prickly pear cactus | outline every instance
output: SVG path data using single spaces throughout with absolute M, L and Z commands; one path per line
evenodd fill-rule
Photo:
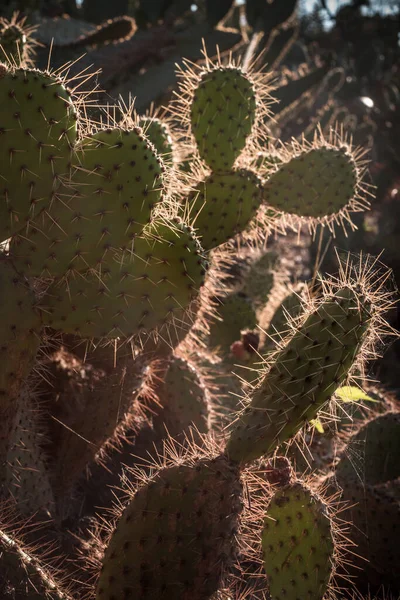
M 336 476 L 339 481 L 357 478 L 357 467 L 363 468 L 363 479 L 371 485 L 395 479 L 400 476 L 400 470 L 395 457 L 399 455 L 400 451 L 400 414 L 391 411 L 367 421 L 350 439 L 350 455 L 353 448 L 363 448 L 362 464 L 358 465 L 345 454 L 336 467 Z
M 142 332 L 150 332 L 173 323 L 175 316 L 180 319 L 182 311 L 188 310 L 204 281 L 205 263 L 201 256 L 201 249 L 197 240 L 189 228 L 178 222 L 170 225 L 158 224 L 145 236 L 136 238 L 132 254 L 121 255 L 110 260 L 102 269 L 101 274 L 89 273 L 85 276 L 72 279 L 67 284 L 68 294 L 64 282 L 53 284 L 43 301 L 43 318 L 45 323 L 53 328 L 88 338 L 108 338 L 137 336 Z
M 245 229 L 249 222 L 255 214 L 261 203 L 261 182 L 254 172 L 244 169 L 233 171 L 215 172 L 199 183 L 186 201 L 185 210 L 190 216 L 191 221 L 198 233 L 202 246 L 206 251 L 220 245 Z
M 161 470 L 155 478 L 139 489 L 120 517 L 104 556 L 96 593 L 96 600 L 108 600 L 123 597 L 125 590 L 143 600 L 159 600 L 168 596 L 188 600 L 204 600 L 218 590 L 224 569 L 232 562 L 234 545 L 232 541 L 236 534 L 241 507 L 241 486 L 236 469 L 224 456 L 213 459 L 203 460 L 192 466 L 181 465 Z
M 400 490 L 399 486 L 400 470 L 395 457 L 399 455 L 400 425 L 400 413 L 389 412 L 370 420 L 361 427 L 357 433 L 352 436 L 336 468 L 335 475 L 331 480 L 332 490 L 336 492 L 336 485 L 342 492 L 341 498 L 346 504 L 342 516 L 351 526 L 346 536 L 356 545 L 356 555 L 349 561 L 355 566 L 354 575 L 359 578 L 359 567 L 363 572 L 363 579 L 373 586 L 379 586 L 382 581 L 397 590 L 400 583 L 400 564 L 398 550 L 398 526 L 400 515 Z
M 368 202 L 362 197 L 359 185 L 361 174 L 349 146 L 345 144 L 332 144 L 322 140 L 314 145 L 304 146 L 294 144 L 284 163 L 280 164 L 264 185 L 263 195 L 265 202 L 276 210 L 306 218 L 328 222 L 334 220 L 340 222 L 348 213 L 363 210 L 368 206 Z
M 305 320 L 283 349 L 276 354 L 275 360 L 253 393 L 251 401 L 241 414 L 228 442 L 227 451 L 232 460 L 248 461 L 272 451 L 281 443 L 294 435 L 306 421 L 314 418 L 320 408 L 328 401 L 335 390 L 345 380 L 359 350 L 371 319 L 369 302 L 353 289 L 344 287 L 331 296 L 324 298 L 320 304 Z
M 123 130 L 115 128 L 101 130 L 80 142 L 76 149 L 71 172 L 71 189 L 66 188 L 62 190 L 64 201 L 55 203 L 48 211 L 32 222 L 28 232 L 24 232 L 13 241 L 11 249 L 14 264 L 18 270 L 31 276 L 46 276 L 61 277 L 66 273 L 74 271 L 83 272 L 89 269 L 101 269 L 104 262 L 116 251 L 132 250 L 135 236 L 141 232 L 146 224 L 150 222 L 152 209 L 162 199 L 164 167 L 139 129 Z
M 234 292 L 222 298 L 217 306 L 217 314 L 210 324 L 210 332 L 207 340 L 208 346 L 212 349 L 219 349 L 222 354 L 229 353 L 231 344 L 240 340 L 242 330 L 255 328 L 257 324 L 257 320 L 255 312 L 249 299 L 243 292 Z
M 25 229 L 31 219 L 56 200 L 61 178 L 68 176 L 71 157 L 71 147 L 75 143 L 77 114 L 69 93 L 62 82 L 55 76 L 35 70 L 5 68 L 0 65 L 0 132 L 1 136 L 0 157 L 0 241 L 5 240 L 15 233 Z
M 26 36 L 22 28 L 17 24 L 9 24 L 3 23 L 0 19 L 0 62 L 8 62 L 12 65 L 19 67 L 24 61 L 24 57 L 26 53 L 26 42 L 27 44 Z
M 301 598 L 312 600 L 321 600 L 326 592 L 333 568 L 335 547 L 331 523 L 326 504 L 315 494 L 300 482 L 293 482 L 276 492 L 268 507 L 262 535 L 262 543 L 265 569 L 268 579 L 269 589 L 272 597 L 277 600 L 294 600 Z
M 256 121 L 257 97 L 254 85 L 247 75 L 241 69 L 234 67 L 229 68 L 217 67 L 209 71 L 205 71 L 201 76 L 194 91 L 190 111 L 191 130 L 196 140 L 200 157 L 215 171 L 223 171 L 231 168 L 243 149 Z

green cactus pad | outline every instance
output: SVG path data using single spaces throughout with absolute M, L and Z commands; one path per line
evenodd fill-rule
M 173 142 L 169 128 L 161 119 L 153 117 L 146 117 L 144 116 L 139 118 L 138 124 L 142 128 L 145 135 L 154 146 L 158 154 L 166 164 L 173 164 Z
M 255 214 L 261 202 L 261 182 L 253 172 L 243 169 L 238 170 L 214 173 L 198 184 L 187 200 L 187 210 L 196 229 L 204 249 L 209 250 L 220 245 L 245 229 L 251 219 Z
M 243 149 L 256 121 L 256 111 L 257 101 L 254 86 L 247 76 L 241 69 L 232 67 L 218 67 L 212 70 L 204 72 L 194 92 L 191 107 L 191 129 L 197 143 L 200 156 L 214 171 L 225 170 L 231 168 Z
M 204 280 L 205 265 L 200 255 L 201 247 L 190 229 L 179 223 L 173 226 L 161 225 L 152 229 L 153 237 L 149 236 L 136 238 L 132 254 L 128 253 L 107 263 L 100 273 L 87 273 L 85 277 L 78 276 L 65 283 L 53 284 L 43 302 L 43 318 L 45 323 L 51 327 L 88 338 L 105 338 L 125 337 L 151 331 L 173 322 L 175 315 L 180 316 L 181 312 L 189 308 Z
M 277 210 L 303 217 L 320 218 L 340 213 L 347 206 L 357 193 L 358 181 L 357 169 L 353 158 L 346 148 L 319 147 L 302 153 L 280 166 L 279 170 L 274 173 L 264 185 L 263 197 L 267 204 Z
M 95 600 L 110 600 L 128 597 L 155 600 L 178 598 L 182 600 L 205 600 L 218 590 L 224 570 L 232 560 L 235 550 L 235 538 L 241 507 L 241 486 L 237 470 L 221 455 L 216 459 L 200 461 L 193 466 L 177 466 L 162 470 L 154 480 L 141 487 L 123 513 L 112 536 L 104 557 Z
M 230 346 L 234 342 L 240 340 L 241 336 L 241 331 L 245 329 L 254 329 L 257 324 L 256 314 L 248 297 L 243 292 L 236 292 L 220 299 L 217 307 L 218 317 L 215 317 L 210 326 L 209 336 L 207 341 L 208 345 L 211 349 L 219 348 L 222 353 L 229 353 Z
M 326 592 L 333 566 L 334 544 L 330 521 L 324 502 L 301 483 L 295 482 L 278 491 L 273 497 L 268 507 L 262 535 L 262 542 L 265 570 L 267 574 L 270 593 L 273 600 L 321 600 Z
M 206 388 L 196 369 L 187 361 L 177 356 L 173 356 L 170 361 L 165 375 L 156 390 L 159 401 L 163 408 L 159 419 L 155 419 L 155 426 L 165 434 L 166 430 L 173 439 L 192 425 L 201 433 L 207 433 L 209 428 L 210 412 L 210 404 Z
M 71 147 L 76 137 L 76 113 L 69 94 L 63 85 L 54 76 L 33 70 L 16 69 L 0 73 L 0 241 L 25 228 L 30 220 L 53 201 L 60 183 L 60 176 L 68 174 L 71 155 Z
M 294 435 L 308 421 L 312 419 L 346 378 L 363 341 L 364 335 L 370 321 L 369 304 L 360 293 L 345 287 L 336 292 L 334 296 L 326 297 L 321 303 L 306 319 L 283 349 L 276 354 L 274 362 L 253 392 L 250 403 L 240 415 L 228 441 L 227 450 L 232 460 L 247 462 L 271 452 L 279 445 Z
M 138 128 L 127 131 L 116 128 L 100 131 L 79 143 L 72 170 L 72 181 L 76 193 L 64 188 L 65 200 L 53 204 L 49 211 L 41 215 L 32 223 L 29 231 L 16 238 L 11 245 L 12 260 L 19 272 L 34 276 L 45 275 L 59 277 L 72 270 L 81 272 L 91 268 L 100 268 L 110 252 L 131 248 L 135 236 L 143 230 L 144 225 L 150 221 L 152 208 L 162 198 L 163 184 L 162 174 L 164 167 Z

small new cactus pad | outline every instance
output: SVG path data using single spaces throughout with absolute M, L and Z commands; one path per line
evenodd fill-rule
M 0 586 L 0 590 L 4 593 L 3 598 L 13 598 L 35 600 L 73 600 L 66 592 L 64 592 L 52 576 L 47 567 L 36 558 L 16 540 L 4 530 L 0 529 L 0 569 L 1 575 Z
M 6 71 L 2 68 L 0 75 L 0 241 L 25 228 L 29 220 L 43 209 L 48 207 L 56 194 L 60 183 L 60 177 L 68 173 L 71 156 L 71 148 L 76 136 L 76 114 L 70 95 L 61 82 L 54 76 L 34 70 L 18 69 Z
M 325 297 L 318 306 L 305 320 L 283 349 L 276 353 L 274 362 L 253 391 L 250 403 L 239 416 L 228 443 L 227 450 L 232 460 L 243 461 L 250 461 L 272 451 L 279 445 L 294 435 L 306 422 L 315 417 L 317 413 L 346 378 L 360 348 L 371 317 L 369 311 L 370 305 L 361 294 L 350 288 L 343 287 L 332 296 Z
M 144 133 L 146 136 L 154 146 L 158 154 L 166 164 L 172 164 L 173 160 L 173 142 L 168 125 L 159 118 L 142 116 L 138 121 L 138 125 L 142 128 Z
M 22 27 L 21 27 L 16 23 L 3 24 L 0 19 L 0 62 L 7 62 L 14 66 L 19 66 L 23 63 L 26 52 L 25 48 L 27 41 L 25 33 Z
M 96 600 L 109 600 L 126 597 L 156 600 L 175 598 L 182 600 L 205 600 L 218 590 L 225 569 L 234 557 L 238 519 L 242 508 L 240 479 L 237 471 L 223 455 L 215 459 L 201 460 L 193 466 L 176 466 L 162 470 L 152 481 L 140 488 L 121 516 L 105 553 L 96 593 Z
M 270 593 L 273 600 L 323 600 L 332 572 L 335 546 L 332 534 L 331 522 L 325 503 L 300 482 L 294 482 L 275 493 L 268 507 L 262 535 L 262 544 L 265 570 L 267 574 Z
M 191 106 L 191 129 L 196 140 L 200 157 L 214 170 L 226 170 L 231 168 L 243 149 L 256 121 L 256 114 L 257 102 L 255 89 L 253 84 L 242 70 L 236 67 L 218 67 L 203 73 L 197 87 L 194 91 Z
M 336 148 L 326 146 L 304 151 L 280 165 L 279 170 L 272 174 L 265 184 L 263 194 L 265 202 L 274 209 L 302 217 L 321 218 L 340 213 L 353 199 L 357 193 L 358 181 L 359 177 L 354 159 L 346 147 Z
M 166 324 L 172 323 L 175 315 L 189 308 L 204 280 L 205 264 L 200 255 L 201 248 L 191 229 L 182 224 L 177 223 L 172 226 L 163 225 L 155 226 L 152 230 L 152 236 L 138 237 L 135 241 L 133 251 L 110 260 L 103 267 L 100 273 L 89 273 L 84 277 L 77 276 L 66 283 L 53 284 L 43 301 L 43 320 L 51 327 L 88 338 L 105 338 L 127 337 L 160 328 Z
M 207 433 L 209 429 L 210 411 L 210 405 L 207 390 L 196 369 L 186 360 L 174 355 L 169 362 L 166 374 L 156 389 L 158 400 L 163 408 L 160 421 L 155 418 L 155 426 L 162 429 L 164 434 L 168 431 L 169 435 L 174 438 L 192 425 L 201 433 Z
M 359 431 L 351 437 L 349 455 L 345 454 L 336 467 L 336 475 L 339 481 L 352 478 L 357 479 L 358 468 L 362 468 L 363 478 L 368 484 L 373 485 L 395 479 L 400 476 L 400 470 L 396 457 L 400 456 L 400 413 L 390 412 L 374 418 L 361 427 Z M 352 448 L 357 451 L 358 456 L 362 452 L 361 465 L 357 464 L 351 453 Z
M 63 189 L 64 202 L 55 202 L 51 208 L 32 222 L 29 231 L 14 240 L 11 247 L 13 262 L 18 270 L 32 276 L 62 276 L 69 271 L 84 271 L 90 268 L 100 268 L 109 251 L 131 249 L 135 237 L 150 220 L 153 206 L 162 199 L 164 166 L 138 127 L 128 131 L 115 128 L 100 131 L 82 141 L 78 146 L 71 171 L 73 190 Z
M 204 250 L 209 250 L 225 242 L 245 229 L 251 219 L 255 214 L 261 202 L 261 182 L 253 172 L 243 169 L 235 171 L 229 171 L 214 173 L 198 184 L 187 200 L 187 205 L 186 209 L 197 232 Z
M 220 348 L 223 353 L 229 352 L 230 347 L 233 342 L 240 340 L 242 330 L 255 328 L 257 324 L 256 314 L 248 297 L 243 292 L 234 292 L 227 296 L 220 299 L 220 303 L 217 307 L 218 316 L 215 317 L 210 325 L 210 330 L 208 340 L 208 346 L 213 349 Z

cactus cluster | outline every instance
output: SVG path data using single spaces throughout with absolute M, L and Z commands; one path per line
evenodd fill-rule
M 341 73 L 327 75 L 321 65 L 287 78 L 274 90 L 268 75 L 229 59 L 213 62 L 205 52 L 202 66 L 183 63 L 179 96 L 165 111 L 136 114 L 121 103 L 113 108 L 87 102 L 59 71 L 33 69 L 17 42 L 18 57 L 1 45 L 10 61 L 0 66 L 0 499 L 26 520 L 47 516 L 44 537 L 68 556 L 63 567 L 77 587 L 64 592 L 42 566 L 0 528 L 0 586 L 5 579 L 5 597 L 114 600 L 136 598 L 145 600 L 233 598 L 261 598 L 264 592 L 278 600 L 323 600 L 333 595 L 342 547 L 341 523 L 317 480 L 296 478 L 288 460 L 275 456 L 311 433 L 316 418 L 333 416 L 334 392 L 365 374 L 366 365 L 387 333 L 393 333 L 384 316 L 394 302 L 388 270 L 366 256 L 340 256 L 337 276 L 312 275 L 300 284 L 276 239 L 325 228 L 331 236 L 338 225 L 353 227 L 351 213 L 367 210 L 364 164 L 345 136 L 316 129 L 313 141 L 273 142 L 273 123 L 307 101 L 307 92 L 318 85 L 329 94 Z M 362 485 L 345 449 L 324 487 L 350 501 L 351 534 L 374 575 L 384 573 L 391 585 L 399 585 L 395 537 L 400 504 L 397 466 L 399 415 L 394 409 L 364 424 L 349 443 L 365 450 L 365 470 Z M 104 35 L 137 35 L 130 17 L 113 20 L 84 39 L 101 44 Z M 249 22 L 259 23 L 270 14 L 275 28 L 292 14 L 295 2 L 280 10 L 247 8 Z M 267 50 L 277 63 L 291 35 L 290 25 L 274 33 Z M 94 518 L 105 489 L 111 490 L 117 501 Z M 0 40 L 11 41 L 11 30 L 0 30 Z M 369 535 L 367 548 L 356 532 Z M 75 565 L 85 555 L 85 568 Z

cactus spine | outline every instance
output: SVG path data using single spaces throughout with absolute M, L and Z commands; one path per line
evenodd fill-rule
M 311 313 L 282 350 L 278 352 L 272 365 L 254 391 L 251 401 L 239 417 L 228 442 L 227 451 L 232 460 L 246 462 L 272 451 L 281 443 L 294 435 L 305 422 L 313 418 L 324 404 L 328 401 L 335 390 L 347 377 L 349 371 L 360 348 L 371 317 L 369 302 L 350 288 L 341 288 L 330 298 L 324 298 L 321 304 Z

